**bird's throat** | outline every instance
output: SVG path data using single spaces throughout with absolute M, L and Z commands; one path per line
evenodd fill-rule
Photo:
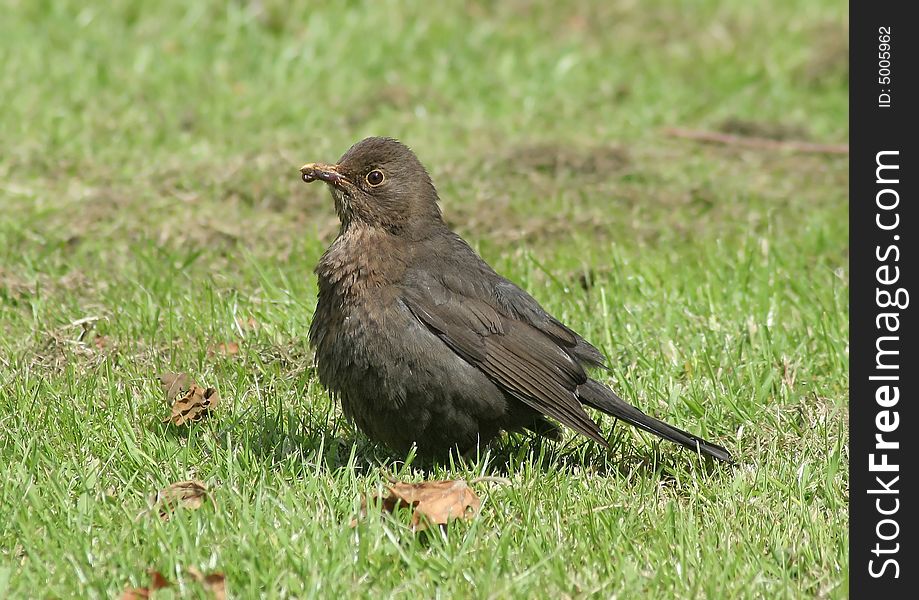
M 335 209 L 341 223 L 343 232 L 350 223 L 352 219 L 353 213 L 352 205 L 350 196 L 342 190 L 334 186 L 330 185 L 329 187 L 331 195 L 334 201 Z

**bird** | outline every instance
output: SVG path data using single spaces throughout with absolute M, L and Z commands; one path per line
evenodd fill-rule
M 340 404 L 343 412 L 369 439 L 405 456 L 414 447 L 416 456 L 440 461 L 455 452 L 467 457 L 505 432 L 529 431 L 541 437 L 560 440 L 563 425 L 607 448 L 609 443 L 585 407 L 595 409 L 698 453 L 725 462 L 734 461 L 727 449 L 645 414 L 588 373 L 588 369 L 607 368 L 601 351 L 549 313 L 527 292 L 495 271 L 444 221 L 437 191 L 427 170 L 410 148 L 394 138 L 369 137 L 352 145 L 336 163 L 307 163 L 299 169 L 303 182 L 323 181 L 329 188 L 340 223 L 338 235 L 320 258 L 315 270 L 318 281 L 318 301 L 308 333 L 319 381 Z

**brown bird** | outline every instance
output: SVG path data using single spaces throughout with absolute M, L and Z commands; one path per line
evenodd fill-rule
M 300 168 L 304 182 L 324 181 L 329 187 L 341 225 L 339 234 L 321 258 L 315 270 L 319 286 L 318 303 L 309 332 L 321 383 L 341 402 L 343 411 L 369 438 L 403 454 L 415 444 L 421 457 L 442 458 L 452 450 L 467 454 L 505 431 L 529 430 L 546 437 L 559 437 L 559 422 L 607 447 L 608 443 L 583 406 L 590 406 L 663 438 L 724 461 L 732 461 L 728 450 L 649 416 L 619 398 L 612 390 L 588 376 L 584 368 L 603 367 L 604 356 L 582 337 L 546 312 L 528 293 L 495 272 L 473 249 L 444 223 L 438 203 L 438 195 L 426 169 L 408 147 L 390 138 L 370 137 L 354 145 L 335 164 L 309 163 Z

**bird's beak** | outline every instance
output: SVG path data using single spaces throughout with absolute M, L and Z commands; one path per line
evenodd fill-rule
M 336 165 L 331 165 L 320 163 L 307 163 L 300 168 L 301 175 L 304 182 L 309 183 L 317 180 L 321 180 L 327 183 L 338 186 L 345 181 L 344 176 L 338 172 Z

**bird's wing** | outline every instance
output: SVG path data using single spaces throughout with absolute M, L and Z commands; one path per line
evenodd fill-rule
M 497 304 L 522 320 L 535 327 L 551 338 L 577 360 L 592 366 L 606 368 L 605 359 L 598 349 L 544 310 L 534 298 L 510 281 L 498 275 L 499 279 L 494 286 L 493 291 Z
M 504 315 L 482 299 L 464 295 L 445 286 L 441 280 L 433 276 L 423 276 L 421 281 L 415 281 L 402 289 L 402 301 L 415 317 L 459 356 L 480 370 L 510 395 L 534 409 L 601 443 L 606 444 L 597 425 L 583 409 L 576 394 L 577 387 L 589 381 L 580 362 L 569 354 L 554 336 L 522 320 Z
M 438 275 L 439 283 L 446 289 L 466 297 L 477 298 L 485 302 L 505 316 L 522 321 L 539 330 L 581 363 L 596 367 L 606 368 L 605 359 L 598 349 L 544 310 L 536 300 L 524 290 L 498 274 L 477 255 L 461 240 L 462 244 L 459 248 L 460 252 L 467 251 L 466 265 L 475 265 L 479 268 L 474 277 L 464 277 L 461 273 L 443 272 Z

